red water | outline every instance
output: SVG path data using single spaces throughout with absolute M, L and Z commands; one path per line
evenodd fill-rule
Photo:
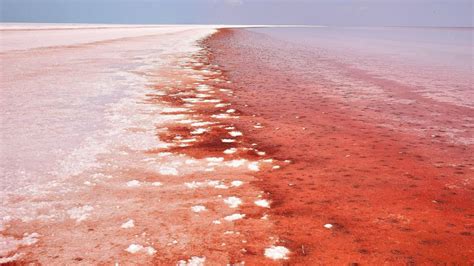
M 407 69 L 398 81 L 360 67 L 349 57 L 333 58 L 328 51 L 291 44 L 268 35 L 244 30 L 223 30 L 207 41 L 213 63 L 221 65 L 225 75 L 234 83 L 226 85 L 235 91 L 233 106 L 242 114 L 235 125 L 244 131 L 249 139 L 259 143 L 260 148 L 276 159 L 291 160 L 291 165 L 280 170 L 263 174 L 257 184 L 272 196 L 272 220 L 276 222 L 277 233 L 292 253 L 289 263 L 303 265 L 352 263 L 430 264 L 451 263 L 471 265 L 474 261 L 473 237 L 474 219 L 473 182 L 473 116 L 471 88 L 460 88 L 466 96 L 458 102 L 443 97 L 443 87 L 413 85 L 418 74 Z M 254 128 L 255 123 L 262 123 L 263 129 Z M 333 224 L 331 229 L 324 228 L 324 224 Z M 387 59 L 387 67 L 392 63 Z

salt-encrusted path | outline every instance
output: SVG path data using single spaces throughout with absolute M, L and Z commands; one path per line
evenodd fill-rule
M 227 82 L 217 66 L 208 64 L 208 52 L 199 42 L 216 30 L 211 27 L 90 27 L 66 28 L 11 28 L 2 30 L 2 49 L 0 55 L 2 67 L 1 87 L 2 149 L 1 157 L 0 262 L 40 263 L 50 265 L 85 264 L 178 264 L 182 265 L 258 263 L 272 264 L 288 258 L 292 253 L 272 230 L 271 216 L 265 214 L 271 206 L 270 196 L 253 186 L 252 182 L 259 173 L 278 170 L 290 162 L 273 160 L 232 123 L 243 114 L 231 106 L 233 91 L 225 87 Z

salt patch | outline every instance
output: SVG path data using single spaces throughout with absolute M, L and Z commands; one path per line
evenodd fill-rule
M 227 149 L 222 153 L 227 154 L 232 154 L 236 152 L 238 150 L 235 148 L 231 148 Z
M 242 185 L 243 183 L 243 182 L 239 180 L 235 180 L 231 182 L 231 186 L 236 187 L 238 187 Z
M 330 229 L 334 226 L 331 224 L 326 224 L 324 226 L 326 229 Z
M 236 141 L 233 139 L 222 139 L 221 141 L 224 143 L 232 143 Z
M 224 160 L 224 158 L 222 157 L 210 157 L 206 158 L 206 161 L 211 162 L 223 162 Z
M 216 224 L 221 224 L 221 221 L 219 220 L 215 220 L 211 223 Z
M 228 103 L 220 103 L 215 105 L 216 108 L 220 108 L 225 107 L 231 105 Z
M 264 254 L 265 256 L 274 260 L 287 259 L 288 259 L 289 250 L 285 247 L 281 246 L 272 246 L 270 247 L 265 249 L 265 253 Z
M 229 135 L 233 136 L 231 137 L 236 137 L 243 136 L 242 132 L 238 131 L 232 131 L 228 133 L 230 134 Z
M 135 220 L 131 219 L 121 225 L 121 228 L 125 229 L 132 228 L 136 225 L 134 225 L 134 221 Z
M 257 162 L 252 162 L 248 164 L 248 169 L 252 171 L 258 171 L 260 170 L 259 165 L 259 163 Z
M 194 130 L 190 133 L 193 135 L 199 135 L 204 133 L 208 130 L 204 128 L 198 128 Z
M 75 219 L 77 223 L 85 220 L 90 216 L 90 212 L 94 209 L 93 207 L 89 205 L 84 205 L 86 206 L 77 207 L 67 210 L 67 212 L 69 215 L 71 219 Z
M 186 182 L 185 185 L 187 188 L 192 189 L 193 189 L 203 186 L 203 183 L 201 182 L 191 181 L 193 182 Z
M 229 114 L 218 114 L 216 115 L 212 115 L 211 117 L 219 119 L 225 119 L 230 117 Z
M 267 200 L 263 199 L 258 200 L 254 201 L 254 202 L 257 206 L 266 208 L 270 208 L 270 204 Z
M 189 124 L 197 122 L 195 121 L 197 120 L 186 119 L 185 120 L 181 120 L 177 122 L 183 124 Z
M 141 182 L 137 180 L 132 180 L 130 181 L 129 181 L 125 184 L 129 187 L 138 187 L 142 184 L 139 183 Z
M 205 260 L 206 260 L 205 257 L 200 257 L 194 256 L 187 260 L 188 261 L 182 260 L 178 261 L 177 266 L 204 266 Z
M 146 247 L 141 246 L 143 245 L 137 244 L 132 244 L 124 251 L 126 251 L 132 254 L 143 251 L 149 255 L 153 255 L 157 252 L 156 251 L 153 247 L 150 246 Z
M 163 109 L 162 112 L 165 113 L 182 112 L 188 111 L 189 109 L 187 108 L 171 107 L 167 107 Z
M 198 213 L 206 210 L 206 207 L 202 205 L 198 205 L 191 207 L 191 210 L 196 213 Z
M 209 122 L 205 121 L 207 122 L 197 122 L 191 123 L 191 126 L 195 127 L 199 127 L 209 125 L 215 124 L 215 122 Z
M 189 139 L 184 139 L 180 140 L 180 142 L 185 143 L 197 142 L 196 141 L 198 140 L 195 138 L 191 138 Z
M 229 215 L 223 218 L 227 221 L 233 221 L 241 219 L 245 217 L 245 214 L 241 214 L 237 213 L 235 214 Z
M 153 247 L 149 246 L 145 248 L 145 252 L 149 255 L 151 256 L 155 254 L 157 252 Z
M 171 167 L 167 167 L 163 166 L 164 167 L 160 167 L 159 172 L 162 175 L 178 175 L 178 172 L 176 168 Z
M 160 182 L 152 182 L 151 185 L 157 187 L 164 185 Z
M 226 165 L 230 167 L 240 167 L 244 165 L 244 164 L 248 161 L 244 159 L 241 159 L 237 160 L 233 160 L 226 162 Z
M 215 186 L 214 187 L 214 188 L 221 189 L 228 189 L 228 186 L 224 184 L 220 184 Z
M 224 198 L 224 203 L 228 205 L 231 208 L 236 208 L 240 205 L 242 204 L 242 200 L 240 198 L 233 196 L 232 196 L 225 199 Z
M 8 257 L 4 257 L 0 258 L 0 263 L 1 265 L 9 263 L 17 260 L 21 258 L 22 254 L 20 253 L 16 253 L 12 256 Z
M 225 112 L 228 113 L 234 113 L 237 111 L 234 109 L 229 109 Z

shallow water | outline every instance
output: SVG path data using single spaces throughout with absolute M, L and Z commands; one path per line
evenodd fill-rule
M 400 27 L 322 27 L 320 28 L 283 28 L 257 29 L 251 31 L 266 34 L 274 38 L 294 44 L 296 49 L 305 49 L 315 53 L 319 53 L 340 63 L 348 64 L 354 68 L 365 71 L 374 76 L 380 76 L 414 87 L 428 97 L 441 101 L 474 108 L 474 93 L 472 83 L 474 74 L 473 66 L 474 60 L 473 45 L 474 28 L 434 28 Z

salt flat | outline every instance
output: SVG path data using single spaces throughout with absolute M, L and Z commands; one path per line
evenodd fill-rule
M 264 248 L 278 244 L 278 237 L 271 235 L 271 224 L 268 219 L 260 219 L 267 208 L 259 208 L 252 202 L 265 197 L 264 193 L 248 183 L 254 179 L 253 173 L 272 166 L 272 160 L 261 161 L 258 156 L 239 155 L 239 151 L 254 150 L 229 122 L 239 115 L 227 111 L 229 90 L 219 90 L 226 81 L 221 72 L 207 61 L 209 52 L 199 42 L 214 33 L 219 26 L 139 26 L 83 25 L 10 25 L 1 26 L 0 62 L 1 66 L 1 159 L 0 262 L 59 264 L 137 263 L 141 264 L 191 262 L 241 262 L 249 245 L 259 253 L 259 259 L 264 259 Z M 222 151 L 192 156 L 181 151 L 201 145 L 211 137 L 220 143 Z M 179 99 L 193 99 L 182 106 L 177 106 L 171 99 Z M 221 138 L 233 141 L 221 144 Z M 202 114 L 203 107 L 212 110 Z M 250 228 L 261 228 L 252 234 Z M 185 184 L 200 184 L 191 187 Z M 232 154 L 223 153 L 230 149 Z

